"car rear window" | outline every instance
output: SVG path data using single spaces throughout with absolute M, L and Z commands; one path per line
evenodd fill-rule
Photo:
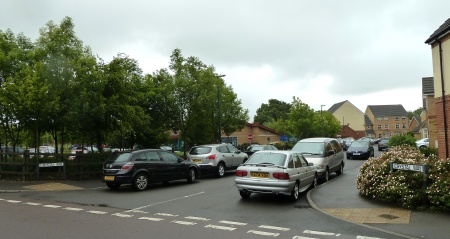
M 120 154 L 115 154 L 111 155 L 109 159 L 108 160 L 108 161 L 116 163 L 125 162 L 129 161 L 130 157 L 133 154 L 129 153 L 124 153 Z
M 208 154 L 211 152 L 212 148 L 210 147 L 195 147 L 190 150 L 189 154 L 193 155 L 197 155 Z
M 277 153 L 254 153 L 250 159 L 244 164 L 255 164 L 272 163 L 279 166 L 284 166 L 286 158 L 286 156 L 285 154 Z

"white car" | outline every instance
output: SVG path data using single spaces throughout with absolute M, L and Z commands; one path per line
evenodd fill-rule
M 242 198 L 249 198 L 252 193 L 276 194 L 289 195 L 294 202 L 299 198 L 299 194 L 312 187 L 316 187 L 318 178 L 317 171 L 317 167 L 307 161 L 303 155 L 299 152 L 283 150 L 275 151 L 260 151 L 256 152 L 242 165 L 237 168 L 236 173 L 235 183 Z
M 429 138 L 423 138 L 419 140 L 418 140 L 415 142 L 418 149 L 419 148 L 424 148 L 429 147 Z

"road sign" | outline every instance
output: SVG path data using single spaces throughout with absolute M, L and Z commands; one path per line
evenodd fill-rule
M 248 136 L 248 140 L 252 140 L 252 135 L 250 133 Z

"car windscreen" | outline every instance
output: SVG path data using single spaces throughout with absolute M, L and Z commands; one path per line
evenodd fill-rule
M 193 155 L 197 155 L 208 154 L 211 152 L 212 148 L 210 147 L 195 147 L 190 150 L 189 154 Z
M 292 151 L 296 151 L 300 152 L 305 155 L 323 155 L 324 153 L 324 143 L 322 142 L 298 142 L 292 149 Z
M 286 155 L 281 153 L 254 153 L 245 164 L 273 164 L 279 166 L 283 166 L 285 165 Z
M 264 150 L 264 146 L 250 146 L 247 151 L 252 152 L 262 150 Z
M 119 154 L 113 154 L 109 157 L 107 161 L 109 162 L 118 163 L 130 161 L 128 160 L 132 157 L 129 157 L 133 154 L 129 153 L 123 153 Z

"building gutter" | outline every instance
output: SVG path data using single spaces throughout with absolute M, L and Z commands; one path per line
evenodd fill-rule
M 436 39 L 439 45 L 439 53 L 440 65 L 441 85 L 442 94 L 443 106 L 443 113 L 444 127 L 445 149 L 446 153 L 445 158 L 449 158 L 448 141 L 448 136 L 447 129 L 448 131 L 447 121 L 446 106 L 445 91 L 443 65 L 443 59 L 442 48 L 442 44 L 440 39 Z

